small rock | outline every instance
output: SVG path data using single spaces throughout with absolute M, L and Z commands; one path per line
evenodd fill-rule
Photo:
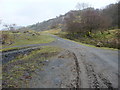
M 30 76 L 26 76 L 25 79 L 32 79 L 32 77 Z
M 99 41 L 96 46 L 99 47 L 103 46 L 102 45 L 101 41 L 100 43 Z
M 62 55 L 60 56 L 57 57 L 59 58 L 64 58 L 64 56 Z
M 55 84 L 58 85 L 61 83 L 61 79 L 58 77 L 59 78 L 55 78 L 54 81 Z
M 24 54 L 25 58 L 27 55 L 28 54 Z
M 52 66 L 52 70 L 53 69 L 56 67 Z
M 46 62 L 49 62 L 49 60 L 46 60 Z

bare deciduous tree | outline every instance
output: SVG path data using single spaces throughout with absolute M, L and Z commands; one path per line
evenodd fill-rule
M 4 24 L 3 26 L 7 28 L 9 30 L 15 30 L 15 28 L 13 28 L 17 25 L 15 24 Z
M 98 30 L 102 32 L 104 30 L 109 26 L 110 22 L 110 21 L 107 17 L 103 16 L 99 10 L 95 10 L 94 8 L 89 8 L 85 9 L 81 11 L 81 15 L 79 16 L 75 16 L 75 15 L 71 13 L 69 16 L 70 17 L 65 19 L 66 21 L 66 23 L 67 31 L 71 33 L 76 33 L 85 34 L 90 37 L 91 35 L 89 34 L 96 32 Z
M 90 5 L 86 3 L 77 3 L 76 8 L 80 10 L 90 7 Z
M 92 8 L 88 8 L 87 10 L 83 11 L 81 17 L 83 21 L 81 22 L 84 23 L 85 28 L 89 30 L 89 32 L 91 32 L 100 29 L 98 30 L 103 30 L 107 28 L 108 27 L 110 23 L 110 19 L 108 19 L 105 15 L 103 16 L 99 10 L 95 10 Z

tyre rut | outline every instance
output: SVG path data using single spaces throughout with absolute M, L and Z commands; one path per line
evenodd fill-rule
M 90 88 L 98 88 L 99 89 L 103 87 L 101 84 L 98 79 L 100 79 L 105 86 L 110 90 L 113 90 L 112 84 L 106 77 L 105 78 L 103 74 L 99 73 L 98 74 L 96 73 L 92 64 L 86 61 L 85 57 L 87 56 L 85 54 L 84 56 L 82 55 L 81 59 L 84 66 L 86 70 L 86 74 L 87 74 L 89 80 L 88 81 Z M 80 54 L 81 54 L 81 53 L 80 52 Z
M 80 88 L 80 80 L 81 82 L 80 77 L 80 69 L 78 60 L 75 54 L 76 53 L 73 53 L 75 61 L 77 74 L 76 81 L 76 88 Z
M 99 77 L 102 81 L 107 87 L 109 90 L 113 90 L 112 83 L 106 78 L 101 74 L 98 74 Z

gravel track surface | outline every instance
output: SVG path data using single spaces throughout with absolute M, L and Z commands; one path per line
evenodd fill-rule
M 53 46 L 58 46 L 65 49 L 65 50 L 51 60 L 43 67 L 45 69 L 42 71 L 36 71 L 35 77 L 31 80 L 30 87 L 33 88 L 33 87 L 36 88 L 109 88 L 109 90 L 111 90 L 114 88 L 118 88 L 118 79 L 120 74 L 118 71 L 118 54 L 119 54 L 117 50 L 111 50 L 96 48 L 86 46 L 78 44 L 74 42 L 67 40 L 61 38 L 54 35 L 50 35 L 56 38 L 56 41 L 46 44 L 42 44 L 26 45 L 35 47 L 40 46 L 48 46 L 46 45 Z M 26 50 L 28 49 L 21 49 L 23 50 L 12 51 L 3 53 L 3 55 L 13 55 L 11 54 L 21 51 Z

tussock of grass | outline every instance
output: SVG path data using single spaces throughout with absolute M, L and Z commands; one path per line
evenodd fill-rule
M 13 60 L 4 65 L 3 66 L 3 83 L 4 83 L 3 87 L 14 87 L 16 88 L 29 87 L 29 82 L 32 78 L 35 73 L 36 70 L 43 70 L 43 68 L 42 67 L 46 64 L 44 63 L 46 60 L 50 60 L 50 58 L 59 53 L 62 49 L 57 47 L 56 47 L 45 46 L 37 50 L 31 52 L 30 54 L 26 55 L 20 55 Z

